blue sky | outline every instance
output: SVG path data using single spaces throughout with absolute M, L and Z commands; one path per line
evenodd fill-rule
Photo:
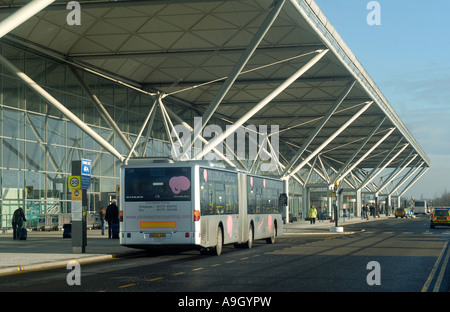
M 366 19 L 371 10 L 367 9 L 368 0 L 315 0 L 318 5 L 356 56 L 382 92 L 396 112 L 431 160 L 431 166 L 427 173 L 407 191 L 406 195 L 427 199 L 441 196 L 445 191 L 450 192 L 450 25 L 448 18 L 450 11 L 450 0 L 379 0 L 381 17 L 381 25 L 369 26 Z

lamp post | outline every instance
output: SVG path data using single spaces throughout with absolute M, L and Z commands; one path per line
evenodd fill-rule
M 335 227 L 338 227 L 338 211 L 337 207 L 338 199 L 338 191 L 339 181 L 335 181 L 334 183 L 333 192 L 335 196 L 336 200 L 335 204 L 334 205 L 334 213 L 335 223 Z
M 336 199 L 336 203 L 334 205 L 334 213 L 335 223 L 335 227 L 330 229 L 330 231 L 335 232 L 343 232 L 343 228 L 338 226 L 338 206 L 337 208 L 338 200 L 338 195 L 339 197 L 343 190 L 343 188 L 339 189 L 339 181 L 335 181 L 333 185 L 333 193 Z

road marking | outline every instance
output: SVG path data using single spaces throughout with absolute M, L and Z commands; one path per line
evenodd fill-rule
M 432 270 L 429 276 L 422 289 L 422 292 L 427 292 L 428 288 L 430 285 L 434 277 L 440 262 L 447 248 L 448 242 L 446 242 L 443 249 L 442 249 L 441 253 L 438 258 L 432 269 Z
M 433 290 L 433 292 L 439 292 L 439 291 L 445 271 L 447 267 L 447 265 L 449 258 L 450 253 L 448 250 L 445 259 L 443 263 L 437 280 L 435 286 Z M 447 241 L 446 245 L 446 247 L 448 243 Z
M 159 277 L 155 278 L 152 279 L 146 281 L 151 282 L 163 279 L 163 277 Z
M 178 272 L 180 273 L 171 274 L 174 276 L 182 275 L 185 273 L 183 272 Z
M 220 262 L 219 264 L 214 264 L 210 266 L 212 267 L 216 267 L 221 265 Z
M 128 284 L 126 285 L 118 286 L 118 288 L 126 288 L 129 287 L 137 285 L 135 284 Z
M 199 267 L 201 268 L 196 268 L 191 271 L 197 271 L 202 270 L 205 268 L 203 267 Z

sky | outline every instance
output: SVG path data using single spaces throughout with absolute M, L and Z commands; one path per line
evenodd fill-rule
M 408 190 L 405 195 L 417 199 L 431 199 L 439 197 L 446 191 L 450 192 L 450 25 L 448 18 L 450 11 L 450 0 L 378 0 L 379 8 L 380 25 L 368 25 L 367 16 L 378 12 L 372 7 L 366 8 L 370 0 L 314 0 L 358 59 L 416 140 L 430 159 L 431 165 L 427 173 Z

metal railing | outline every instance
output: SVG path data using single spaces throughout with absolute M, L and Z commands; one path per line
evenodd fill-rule
M 61 230 L 64 224 L 71 223 L 72 217 L 71 213 L 62 213 L 58 214 L 39 214 L 31 216 L 27 215 L 27 220 L 24 227 L 30 230 L 45 231 L 50 231 Z M 88 229 L 100 228 L 100 219 L 97 213 L 87 213 L 86 220 L 86 224 Z M 12 214 L 0 214 L 0 231 L 3 231 L 12 229 Z

